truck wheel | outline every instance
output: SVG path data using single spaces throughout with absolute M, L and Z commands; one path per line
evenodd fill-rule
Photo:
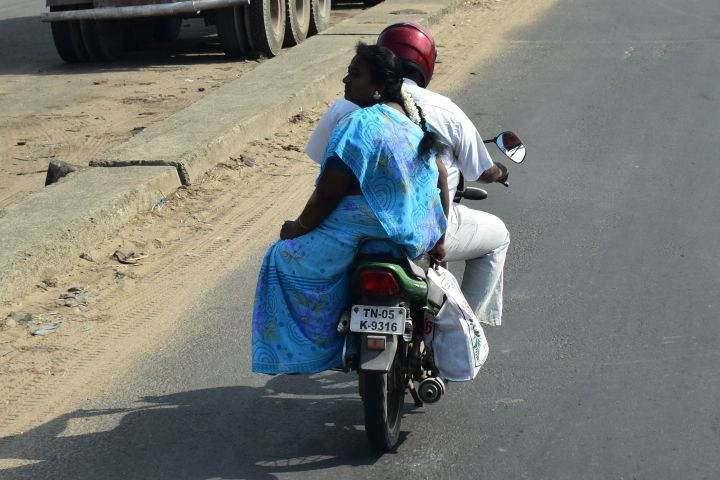
M 328 28 L 330 22 L 331 10 L 331 0 L 311 0 L 311 15 L 309 31 L 310 36 L 314 35 Z
M 92 62 L 105 60 L 105 57 L 99 45 L 100 42 L 98 30 L 97 21 L 91 20 L 79 20 L 81 34 L 83 42 L 88 53 L 88 61 Z
M 80 20 L 80 29 L 84 45 L 88 53 L 89 61 L 93 61 L 114 60 L 121 56 L 124 50 L 123 32 L 120 21 L 108 20 Z
M 79 63 L 88 61 L 88 55 L 83 42 L 80 29 L 80 25 L 78 21 L 68 21 L 64 22 L 51 22 L 51 31 L 56 49 L 59 55 L 65 62 L 72 63 Z M 76 9 L 76 6 L 50 6 L 50 12 L 70 10 Z
M 241 6 L 229 7 L 216 10 L 215 17 L 216 28 L 220 39 L 223 50 L 227 56 L 232 58 L 245 57 L 251 53 L 252 49 L 247 36 L 245 16 L 247 15 L 246 6 L 242 5 Z
M 153 19 L 153 38 L 160 42 L 172 42 L 178 38 L 182 27 L 182 17 L 178 16 L 167 16 L 163 17 L 157 17 Z
M 125 50 L 124 43 L 124 31 L 122 22 L 118 20 L 108 20 L 104 21 L 97 21 L 96 24 L 97 35 L 99 48 L 104 59 L 113 60 L 120 58 L 123 54 Z
M 287 0 L 287 18 L 284 45 L 286 47 L 291 47 L 299 44 L 307 37 L 309 30 L 311 14 L 311 9 L 310 0 Z
M 248 34 L 252 47 L 262 53 L 270 57 L 274 56 L 279 52 L 282 47 L 285 34 L 286 12 L 285 0 L 254 0 L 248 6 Z

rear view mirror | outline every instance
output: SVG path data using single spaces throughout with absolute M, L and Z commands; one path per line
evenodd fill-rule
M 510 131 L 506 131 L 497 136 L 494 141 L 500 150 L 515 163 L 522 163 L 525 158 L 526 152 L 526 148 L 522 142 L 516 134 Z

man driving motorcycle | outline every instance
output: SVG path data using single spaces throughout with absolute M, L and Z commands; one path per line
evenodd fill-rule
M 507 183 L 508 169 L 499 162 L 493 162 L 475 126 L 459 107 L 448 98 L 426 88 L 433 75 L 436 56 L 435 42 L 429 31 L 417 22 L 399 22 L 388 26 L 380 34 L 377 44 L 388 48 L 403 61 L 405 68 L 405 87 L 414 101 L 423 111 L 430 126 L 448 147 L 442 159 L 448 171 L 447 180 L 451 199 L 457 189 L 461 173 L 464 178 L 484 183 Z M 465 261 L 466 265 L 461 288 L 468 302 L 480 320 L 491 325 L 500 325 L 502 318 L 503 270 L 509 239 L 509 233 L 504 223 L 496 216 L 458 204 L 452 204 L 445 241 L 446 261 Z M 335 102 L 325 113 L 312 133 L 305 148 L 306 155 L 320 164 L 332 130 L 341 118 L 359 107 L 343 98 Z

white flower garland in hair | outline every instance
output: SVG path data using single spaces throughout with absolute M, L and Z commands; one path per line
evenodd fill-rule
M 416 105 L 412 98 L 405 87 L 405 85 L 401 85 L 401 98 L 403 103 L 403 107 L 411 121 L 416 124 L 419 125 L 421 121 L 420 115 Z

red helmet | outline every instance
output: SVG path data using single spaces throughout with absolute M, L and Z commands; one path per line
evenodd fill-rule
M 392 24 L 384 29 L 378 37 L 377 44 L 389 49 L 397 56 L 403 60 L 406 65 L 416 69 L 423 76 L 423 87 L 427 86 L 433 74 L 436 55 L 436 47 L 433 37 L 427 29 L 418 23 L 407 21 Z

